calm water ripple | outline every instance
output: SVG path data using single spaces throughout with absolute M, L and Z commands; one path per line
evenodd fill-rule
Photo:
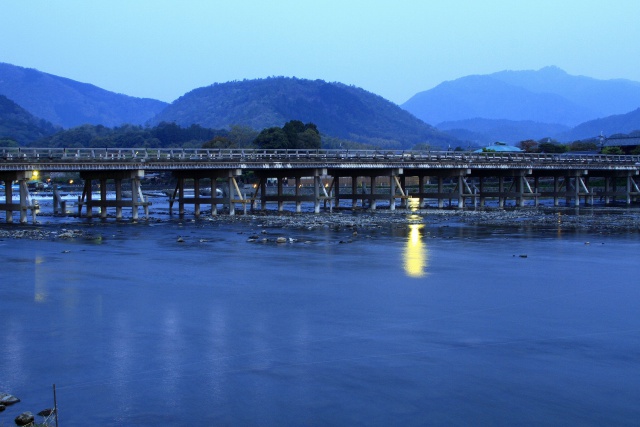
M 422 425 L 636 425 L 640 417 L 640 341 L 638 235 L 553 234 L 503 230 L 486 231 L 479 227 L 441 227 L 426 223 L 353 231 L 344 229 L 261 229 L 255 224 L 197 222 L 187 223 L 105 225 L 93 229 L 102 239 L 44 240 L 5 240 L 0 242 L 2 355 L 0 359 L 0 391 L 17 395 L 23 401 L 0 414 L 0 425 L 11 425 L 16 414 L 27 410 L 36 412 L 52 405 L 51 384 L 57 385 L 61 425 Z M 270 243 L 246 242 L 251 234 L 269 238 Z M 273 242 L 279 235 L 291 240 L 282 245 Z

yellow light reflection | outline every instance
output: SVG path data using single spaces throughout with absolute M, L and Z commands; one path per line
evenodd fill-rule
M 410 277 L 420 278 L 426 276 L 426 269 L 428 265 L 428 251 L 424 242 L 420 231 L 424 226 L 424 224 L 410 224 L 409 227 L 409 237 L 408 237 L 404 253 L 404 265 L 405 273 Z

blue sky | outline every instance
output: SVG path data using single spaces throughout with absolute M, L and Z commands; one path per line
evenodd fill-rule
M 555 65 L 574 75 L 584 75 L 600 79 L 623 78 L 640 81 L 640 0 L 541 0 L 533 1 L 461 0 L 329 1 L 174 0 L 20 0 L 2 2 L 0 6 L 0 61 L 31 68 L 96 85 L 105 89 L 134 96 L 155 98 L 170 102 L 194 88 L 225 81 L 281 76 L 337 81 L 360 87 L 400 104 L 416 93 L 469 74 L 486 74 L 503 70 L 530 70 Z

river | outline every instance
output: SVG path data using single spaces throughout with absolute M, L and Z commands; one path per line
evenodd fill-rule
M 640 415 L 639 233 L 566 232 L 431 222 L 415 215 L 404 224 L 381 224 L 368 227 L 269 227 L 259 218 L 253 221 L 162 220 L 135 224 L 76 220 L 36 228 L 80 228 L 84 233 L 76 238 L 35 240 L 6 238 L 0 241 L 2 352 L 0 356 L 0 391 L 16 395 L 23 401 L 0 413 L 0 425 L 12 425 L 14 416 L 26 410 L 35 412 L 53 405 L 52 384 L 56 384 L 60 425 L 141 426 L 164 425 L 403 425 L 637 425 Z M 276 237 L 286 237 L 286 243 L 276 243 Z

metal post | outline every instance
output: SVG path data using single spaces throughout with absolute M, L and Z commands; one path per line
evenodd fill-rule
M 55 423 L 56 427 L 58 427 L 58 409 L 57 404 L 56 387 L 54 383 L 53 385 L 53 391 L 54 405 Z

